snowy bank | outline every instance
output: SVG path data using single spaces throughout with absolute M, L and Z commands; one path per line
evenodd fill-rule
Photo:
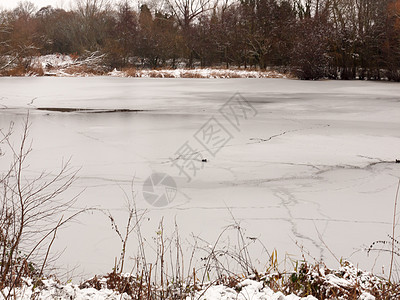
M 13 298 L 22 300 L 37 299 L 41 300 L 50 299 L 74 299 L 79 300 L 94 299 L 98 300 L 136 299 L 125 293 L 121 293 L 105 288 L 98 289 L 92 288 L 80 288 L 78 285 L 69 283 L 69 284 L 62 285 L 51 279 L 41 281 L 40 287 L 34 287 L 31 280 L 27 281 L 24 287 L 15 289 L 10 295 Z M 263 283 L 247 279 L 240 283 L 241 289 L 240 291 L 221 285 L 214 285 L 202 290 L 198 291 L 192 295 L 186 297 L 186 300 L 196 299 L 201 300 L 211 299 L 218 300 L 245 300 L 249 299 L 258 300 L 297 300 L 301 299 L 316 300 L 314 296 L 309 296 L 301 298 L 293 294 L 286 296 L 280 292 L 274 292 L 269 288 L 263 286 Z M 5 299 L 4 295 L 8 295 L 8 290 L 5 289 L 0 299 Z
M 117 77 L 172 78 L 287 78 L 287 75 L 273 70 L 266 71 L 239 69 L 201 68 L 191 69 L 180 68 L 178 69 L 159 69 L 155 70 L 149 69 L 140 69 L 132 68 L 121 70 L 116 69 L 107 73 L 101 63 L 102 55 L 94 55 L 84 58 L 72 57 L 68 55 L 53 54 L 33 58 L 32 63 L 33 70 L 40 70 L 40 72 L 29 72 L 27 76 L 39 76 L 76 77 L 80 77 L 104 75 L 108 76 Z
M 120 77 L 142 77 L 165 78 L 287 78 L 287 76 L 283 74 L 276 71 L 253 71 L 237 69 L 219 69 L 205 68 L 203 69 L 184 69 L 162 70 L 144 70 L 122 71 L 113 70 L 113 71 L 108 73 L 109 76 Z
M 138 276 L 134 276 L 128 273 L 111 273 L 102 277 L 94 277 L 79 285 L 70 283 L 66 284 L 61 284 L 52 279 L 44 280 L 39 280 L 34 284 L 31 279 L 24 279 L 22 287 L 16 288 L 9 294 L 12 298 L 24 300 L 33 299 L 100 299 L 140 299 L 144 298 L 159 299 L 168 299 L 205 300 L 209 299 L 218 300 L 297 300 L 304 299 L 308 300 L 327 299 L 351 299 L 370 300 L 379 299 L 383 296 L 388 297 L 396 297 L 399 287 L 368 272 L 364 272 L 345 260 L 338 270 L 331 270 L 322 264 L 309 265 L 304 262 L 296 272 L 281 273 L 270 273 L 261 277 L 254 275 L 249 278 L 239 280 L 240 276 L 234 276 L 225 282 L 217 281 L 202 284 L 199 282 L 194 285 L 187 286 L 183 283 L 171 283 L 164 288 L 151 284 L 150 289 L 145 280 Z M 9 292 L 7 288 L 2 291 L 1 299 L 5 299 Z

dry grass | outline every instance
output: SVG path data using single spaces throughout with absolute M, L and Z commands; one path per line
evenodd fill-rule
M 160 72 L 158 72 L 154 70 L 155 71 L 151 71 L 147 73 L 145 73 L 148 77 L 155 78 L 162 78 L 166 77 L 164 75 L 164 73 Z M 141 72 L 138 73 L 141 74 Z
M 15 77 L 32 76 L 44 76 L 45 73 L 43 69 L 40 67 L 33 66 L 28 68 L 22 65 L 18 65 L 1 71 L 0 76 L 11 76 Z
M 274 70 L 268 71 L 262 71 L 254 69 L 240 69 L 234 68 L 230 69 L 220 68 L 192 69 L 172 69 L 168 68 L 162 69 L 159 68 L 150 70 L 146 69 L 138 69 L 133 67 L 131 68 L 124 68 L 115 76 L 126 77 L 139 77 L 162 78 L 221 78 L 225 79 L 234 78 L 296 78 L 291 74 L 287 72 L 283 73 Z
M 18 77 L 25 76 L 27 73 L 25 67 L 20 65 L 20 66 L 13 67 L 2 71 L 1 75 L 4 76 L 13 76 Z
M 263 271 L 259 272 L 253 263 L 253 257 L 251 248 L 257 244 L 257 240 L 249 239 L 244 230 L 235 219 L 232 225 L 226 227 L 212 244 L 198 237 L 194 237 L 191 254 L 185 257 L 182 250 L 188 246 L 183 244 L 176 225 L 175 231 L 170 237 L 166 236 L 162 220 L 156 232 L 157 236 L 150 239 L 146 236 L 146 243 L 141 234 L 141 220 L 145 213 L 139 214 L 133 209 L 130 217 L 134 216 L 134 222 L 129 221 L 125 232 L 133 232 L 129 224 L 133 224 L 137 233 L 136 237 L 139 245 L 146 245 L 151 239 L 155 243 L 147 248 L 140 248 L 137 252 L 138 256 L 131 258 L 136 262 L 129 273 L 118 272 L 120 266 L 116 265 L 112 272 L 104 276 L 96 276 L 80 285 L 85 288 L 92 287 L 97 289 L 108 288 L 122 293 L 126 293 L 134 299 L 173 299 L 198 298 L 210 287 L 216 285 L 223 285 L 240 293 L 242 287 L 241 282 L 245 279 L 250 279 L 262 283 L 262 287 L 267 287 L 276 292 L 287 294 L 293 293 L 301 297 L 313 296 L 319 299 L 358 299 L 367 293 L 378 299 L 397 299 L 400 295 L 400 285 L 361 270 L 346 261 L 340 261 L 339 269 L 330 269 L 321 262 L 292 261 L 294 268 L 281 270 L 277 251 L 270 253 L 266 250 L 261 256 L 268 258 L 264 265 Z M 151 251 L 156 251 L 155 255 L 149 255 Z M 128 251 L 124 245 L 123 252 Z M 149 256 L 156 258 L 150 261 Z M 183 261 L 188 265 L 184 267 Z M 135 209 L 134 204 L 131 208 Z
M 188 70 L 188 72 L 185 72 L 181 73 L 181 78 L 206 78 L 206 77 L 199 73 L 193 72 L 192 70 Z
M 85 65 L 74 65 L 64 69 L 63 72 L 72 76 L 100 76 L 105 75 L 108 73 L 103 69 L 98 67 L 94 67 Z
M 44 76 L 45 74 L 45 72 L 42 67 L 31 67 L 28 73 L 26 74 L 29 76 Z
M 136 77 L 137 75 L 137 69 L 133 67 L 129 67 L 131 68 L 123 68 L 121 71 L 125 74 L 126 74 L 127 77 Z
M 221 67 L 208 68 L 202 69 L 173 69 L 169 68 L 143 69 L 138 69 L 134 67 L 127 67 L 121 69 L 118 76 L 125 77 L 139 77 L 162 78 L 250 78 L 296 78 L 293 74 L 285 71 L 281 72 L 274 70 L 263 71 L 258 69 L 252 68 L 242 69 L 244 68 L 233 68 L 229 69 Z M 54 67 L 50 65 L 43 69 L 41 65 L 33 61 L 29 67 L 21 65 L 15 65 L 6 69 L 1 71 L 0 76 L 46 76 L 50 75 L 59 76 L 103 76 L 109 74 L 109 70 L 105 67 L 101 65 L 101 59 L 96 60 L 88 58 L 80 61 L 75 60 L 70 65 L 61 67 Z M 73 58 L 77 57 L 73 55 L 69 56 Z

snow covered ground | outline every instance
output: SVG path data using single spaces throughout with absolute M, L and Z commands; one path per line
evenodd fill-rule
M 263 71 L 235 70 L 216 69 L 208 68 L 201 69 L 183 69 L 161 70 L 138 70 L 132 75 L 129 74 L 129 72 L 119 71 L 115 70 L 107 74 L 116 77 L 144 77 L 167 78 L 286 78 L 286 75 L 280 73 L 276 71 Z
M 280 260 L 301 258 L 301 248 L 317 260 L 324 259 L 328 265 L 337 266 L 336 260 L 331 254 L 349 259 L 361 268 L 387 274 L 388 256 L 380 255 L 377 260 L 363 250 L 376 240 L 385 239 L 391 231 L 393 203 L 400 171 L 400 165 L 393 162 L 400 157 L 400 85 L 394 83 L 351 81 L 327 81 L 311 82 L 277 79 L 172 79 L 93 77 L 86 78 L 0 78 L 0 128 L 8 126 L 9 122 L 22 119 L 27 109 L 31 110 L 33 148 L 28 175 L 35 176 L 43 169 L 50 171 L 57 169 L 63 159 L 71 157 L 74 166 L 80 169 L 79 178 L 68 196 L 84 190 L 78 201 L 81 207 L 93 206 L 109 210 L 122 225 L 126 217 L 126 203 L 121 187 L 128 192 L 133 179 L 138 207 L 148 211 L 143 227 L 143 235 L 151 241 L 163 216 L 165 228 L 172 231 L 176 220 L 183 240 L 192 233 L 213 243 L 223 228 L 232 222 L 232 214 L 254 239 L 262 241 L 269 251 L 277 249 Z M 110 271 L 120 250 L 120 242 L 103 214 L 91 214 L 61 231 L 53 248 L 65 251 L 58 262 L 64 269 L 72 270 L 68 276 L 78 278 Z M 166 172 L 176 181 L 178 192 L 172 203 L 164 207 L 154 207 L 147 202 L 142 192 L 144 181 L 154 172 Z M 214 117 L 232 137 L 224 146 L 205 149 L 199 141 L 199 131 Z M 188 182 L 187 177 L 180 173 L 174 162 L 183 162 L 178 150 L 187 142 L 207 159 Z M 253 107 L 239 125 L 228 121 L 219 110 L 238 91 Z M 266 257 L 261 251 L 255 250 L 255 256 L 263 269 Z M 131 241 L 127 251 L 136 251 L 135 240 Z M 8 167 L 0 160 L 0 170 Z
M 58 283 L 52 280 L 43 280 L 44 287 L 34 289 L 31 283 L 23 288 L 15 290 L 16 299 L 27 300 L 34 298 L 39 300 L 52 299 L 63 299 L 86 300 L 90 299 L 103 300 L 132 299 L 126 293 L 122 294 L 106 288 L 98 290 L 94 288 L 81 288 L 77 285 L 72 283 L 64 285 Z M 314 296 L 300 297 L 292 294 L 287 296 L 280 292 L 275 293 L 267 287 L 264 287 L 262 283 L 251 280 L 245 280 L 240 284 L 242 288 L 240 292 L 222 285 L 215 285 L 203 290 L 199 291 L 191 297 L 189 296 L 185 299 L 189 300 L 193 299 L 200 300 L 212 299 L 213 300 L 246 300 L 250 299 L 257 300 L 297 300 L 301 299 L 310 300 L 316 300 Z M 3 299 L 1 295 L 0 299 Z
M 34 66 L 43 68 L 45 70 L 58 69 L 62 69 L 77 63 L 76 59 L 75 59 L 68 55 L 56 54 L 50 54 L 52 55 L 47 55 L 35 57 L 32 62 Z
M 318 269 L 311 271 L 304 275 L 309 277 L 307 283 L 311 285 L 318 283 L 323 295 L 330 299 L 349 299 L 349 295 L 354 297 L 354 289 L 357 289 L 358 299 L 363 300 L 373 300 L 376 298 L 367 291 L 382 289 L 384 282 L 376 276 L 357 268 L 349 262 L 344 262 L 343 266 L 337 270 L 330 270 L 321 265 Z M 61 284 L 52 279 L 43 280 L 35 288 L 31 279 L 25 279 L 25 283 L 23 287 L 15 289 L 11 294 L 18 299 L 59 299 L 74 299 L 78 300 L 85 299 L 132 299 L 128 293 L 120 293 L 109 288 L 107 284 L 107 278 L 98 278 L 101 283 L 101 287 L 97 288 L 79 286 L 73 283 Z M 258 281 L 250 279 L 244 279 L 231 287 L 221 284 L 206 283 L 203 287 L 189 293 L 185 296 L 186 300 L 196 299 L 197 300 L 247 300 L 251 299 L 256 300 L 317 300 L 314 296 L 299 297 L 292 293 L 286 295 L 281 292 L 275 292 L 266 285 L 267 278 L 265 277 Z M 121 276 L 128 278 L 132 275 L 128 273 Z M 8 295 L 8 289 L 3 290 L 4 295 Z
M 179 68 L 177 69 L 153 70 L 142 69 L 122 71 L 114 70 L 108 73 L 107 76 L 118 77 L 138 77 L 173 78 L 286 78 L 286 75 L 275 71 L 254 71 L 238 69 L 236 70 L 216 69 L 211 68 L 189 69 Z M 91 66 L 96 63 L 97 67 L 101 64 L 98 56 L 94 55 L 82 60 L 66 55 L 56 54 L 34 57 L 32 64 L 36 67 L 40 67 L 44 72 L 44 76 L 75 77 L 81 77 L 94 76 L 92 74 L 85 72 L 85 68 L 80 69 L 78 68 L 87 65 Z

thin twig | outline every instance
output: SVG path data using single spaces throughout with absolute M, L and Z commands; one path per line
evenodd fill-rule
M 397 187 L 395 199 L 394 204 L 393 222 L 392 227 L 392 240 L 391 257 L 389 275 L 389 283 L 391 283 L 391 279 L 393 266 L 394 256 L 394 250 L 395 244 L 394 246 L 395 240 L 395 236 L 396 220 L 397 204 L 399 191 L 400 185 L 400 179 L 399 179 Z

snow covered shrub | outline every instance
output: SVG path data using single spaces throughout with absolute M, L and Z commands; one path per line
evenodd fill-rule
M 137 76 L 137 72 L 136 68 L 132 67 L 129 68 L 124 68 L 123 67 L 122 72 L 124 72 L 124 74 L 127 74 L 123 76 L 131 77 L 135 77 Z
M 342 261 L 339 269 L 335 270 L 327 268 L 323 263 L 311 264 L 303 261 L 297 269 L 291 274 L 283 289 L 287 293 L 293 293 L 301 297 L 311 295 L 319 299 L 395 299 L 399 295 L 400 289 L 400 284 L 391 284 L 386 280 L 378 277 L 368 272 L 363 271 L 357 268 L 348 261 Z
M 125 293 L 134 299 L 141 299 L 143 288 L 144 283 L 140 278 L 136 278 L 128 274 L 124 274 L 120 273 L 112 272 L 103 277 L 98 277 L 96 276 L 82 283 L 80 286 L 81 289 L 88 288 L 94 288 L 98 290 L 106 289 L 110 289 L 118 292 L 121 294 Z

